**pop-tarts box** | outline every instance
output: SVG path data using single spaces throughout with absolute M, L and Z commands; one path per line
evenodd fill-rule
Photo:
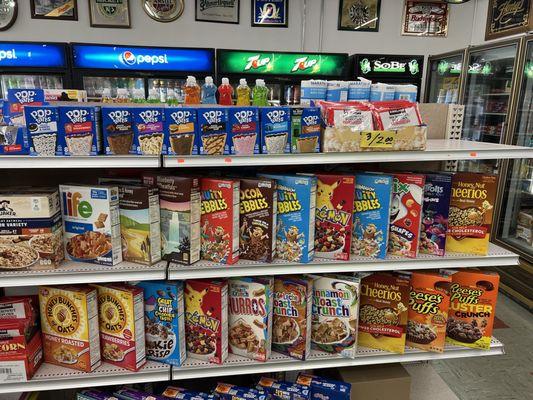
M 316 153 L 320 152 L 320 141 L 322 122 L 320 108 L 316 107 L 291 107 L 291 153 Z
M 230 154 L 228 121 L 229 115 L 227 107 L 203 107 L 197 109 L 198 126 L 200 134 L 199 153 L 202 155 L 219 155 Z
M 58 107 L 50 106 L 24 106 L 24 112 L 30 149 L 30 155 L 35 156 L 50 156 L 61 155 L 58 149 L 58 136 L 59 114 Z
M 45 98 L 43 89 L 7 89 L 7 107 L 5 110 L 5 114 L 9 116 L 12 125 L 19 125 L 24 126 L 25 124 L 23 110 L 24 106 L 31 105 L 43 105 L 45 102 Z
M 71 105 L 59 106 L 58 146 L 57 151 L 58 154 L 68 156 L 89 156 L 98 155 L 101 149 L 100 128 L 100 108 L 95 106 Z
M 286 107 L 264 107 L 260 109 L 261 129 L 261 152 L 264 154 L 275 154 L 290 153 L 291 143 L 291 119 L 290 108 Z
M 312 400 L 350 400 L 351 384 L 349 383 L 328 379 L 304 373 L 300 373 L 296 381 L 297 384 L 309 386 L 310 388 Z
M 133 142 L 134 135 L 133 130 L 133 114 L 131 109 L 127 107 L 107 106 L 101 107 L 102 127 L 102 137 L 104 154 L 109 155 L 120 155 L 135 154 L 136 152 Z
M 141 107 L 132 107 L 134 139 L 134 145 L 136 154 L 143 155 L 159 155 L 163 153 L 164 131 L 163 121 L 164 119 L 163 107 L 143 106 Z
M 309 386 L 283 381 L 279 381 L 275 379 L 267 377 L 261 377 L 258 383 L 257 388 L 271 394 L 271 396 L 279 400 L 311 400 L 311 389 Z
M 243 155 L 251 155 L 260 153 L 259 127 L 259 111 L 257 107 L 230 107 L 229 112 L 230 142 L 230 154 Z
M 197 155 L 199 152 L 199 137 L 197 119 L 197 109 L 186 107 L 168 107 L 164 109 L 164 143 L 163 147 L 166 151 L 166 155 Z
M 387 250 L 393 178 L 389 175 L 366 173 L 357 173 L 355 179 L 355 189 L 352 242 L 351 253 L 360 256 L 378 258 L 382 259 L 386 257 Z
M 277 186 L 277 214 L 278 222 L 277 226 L 276 257 L 292 262 L 307 263 L 313 260 L 314 254 L 314 245 L 316 198 L 317 178 L 313 176 L 291 175 L 261 174 L 260 176 L 266 178 L 276 180 Z M 294 243 L 298 245 L 299 250 L 295 251 Z

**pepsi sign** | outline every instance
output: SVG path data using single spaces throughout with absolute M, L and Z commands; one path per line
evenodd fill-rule
M 62 68 L 66 67 L 66 55 L 65 46 L 61 44 L 41 43 L 0 42 L 0 68 L 7 67 L 46 68 Z

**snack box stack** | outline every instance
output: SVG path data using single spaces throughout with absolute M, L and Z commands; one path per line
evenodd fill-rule
M 297 400 L 310 400 L 311 396 L 311 389 L 309 386 L 291 382 L 281 381 L 267 377 L 261 377 L 258 383 L 257 388 L 264 391 L 274 398 Z
M 165 398 L 165 399 L 169 398 L 183 400 L 216 400 L 220 397 L 218 393 L 214 394 L 210 394 L 202 392 L 193 391 L 179 387 L 172 386 L 168 386 L 162 394 Z M 259 400 L 265 400 L 264 398 Z M 235 400 L 238 398 L 233 398 Z
M 58 109 L 59 115 L 58 138 L 58 142 L 56 150 L 56 155 L 69 156 L 95 156 L 102 153 L 102 145 L 100 124 L 101 114 L 100 107 L 87 105 L 83 103 L 79 103 L 79 105 L 60 105 Z
M 320 141 L 322 126 L 322 120 L 320 108 L 316 107 L 291 107 L 291 153 L 320 153 Z
M 223 383 L 219 382 L 215 388 L 214 393 L 218 398 L 226 400 L 248 399 L 253 400 L 267 400 L 271 397 L 267 392 L 255 388 L 251 388 L 239 386 L 231 384 Z
M 259 111 L 257 107 L 230 107 L 229 112 L 230 148 L 230 154 L 241 155 L 252 155 L 260 153 L 260 134 Z
M 24 107 L 24 114 L 28 136 L 30 156 L 52 156 L 61 155 L 59 144 L 58 130 L 59 124 L 59 107 L 42 105 L 40 106 L 30 106 L 28 105 Z

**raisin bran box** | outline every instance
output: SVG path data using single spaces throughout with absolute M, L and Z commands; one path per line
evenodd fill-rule
M 197 110 L 194 108 L 178 107 L 168 107 L 164 109 L 164 130 L 165 134 L 164 143 L 164 148 L 166 148 L 166 154 L 171 155 L 194 155 L 198 154 L 199 148 L 199 139 L 197 119 Z
M 241 179 L 240 184 L 240 254 L 239 258 L 250 260 L 266 262 L 272 262 L 275 255 L 276 243 L 277 211 L 277 204 L 276 181 L 269 179 Z
M 277 186 L 277 218 L 276 257 L 291 262 L 307 263 L 313 260 L 314 254 L 316 196 L 317 178 L 312 176 L 294 175 L 277 175 L 261 174 L 263 178 L 275 179 Z
M 200 182 L 201 190 L 201 258 L 207 260 L 223 264 L 233 264 L 239 260 L 239 214 L 240 182 L 237 180 L 202 178 Z
M 254 107 L 231 107 L 229 110 L 230 147 L 230 154 L 241 155 L 251 155 L 260 153 L 259 116 L 258 108 Z
M 416 258 L 418 251 L 420 235 L 422 210 L 424 185 L 425 185 L 425 179 L 424 175 L 408 174 L 394 174 L 393 183 L 393 195 L 391 207 L 391 220 L 390 224 L 388 254 L 411 258 Z
M 498 296 L 499 277 L 497 273 L 477 271 L 460 271 L 452 274 L 452 282 L 450 292 L 450 306 L 446 331 L 446 341 L 452 344 L 481 349 L 489 349 L 492 335 L 496 305 Z
M 286 107 L 264 107 L 260 109 L 261 121 L 261 154 L 277 154 L 290 153 L 291 145 L 291 117 L 290 108 Z
M 198 123 L 200 136 L 199 147 L 199 154 L 204 155 L 219 155 L 230 154 L 230 146 L 228 122 L 228 108 L 222 107 L 213 108 L 209 107 L 197 109 Z
M 291 153 L 320 153 L 320 140 L 322 124 L 321 112 L 319 107 L 291 107 Z
M 186 280 L 185 285 L 185 322 L 187 357 L 199 359 L 222 365 L 228 355 L 228 283 L 223 280 Z
M 390 213 L 390 207 L 392 191 L 392 176 L 388 175 L 361 173 L 357 173 L 356 177 L 354 206 L 352 240 L 351 253 L 360 256 L 385 259 L 387 253 Z
M 30 149 L 30 155 L 35 156 L 52 156 L 61 155 L 58 149 L 58 133 L 59 113 L 57 107 L 49 106 L 24 106 L 24 113 Z
M 150 107 L 144 106 L 142 107 L 132 107 L 134 140 L 134 147 L 136 154 L 143 155 L 158 155 L 166 153 L 166 149 L 163 148 L 164 137 L 163 120 L 163 108 L 157 107 Z
M 318 174 L 316 208 L 315 237 L 315 257 L 343 260 L 348 260 L 350 255 L 352 227 L 352 223 L 355 189 L 355 176 L 341 175 Z
M 131 108 L 121 107 L 105 106 L 101 108 L 102 120 L 103 144 L 105 155 L 119 155 L 136 154 L 136 150 L 133 141 L 134 137 L 133 128 L 133 114 Z
M 450 295 L 451 277 L 442 274 L 423 272 L 411 273 L 411 283 L 408 314 L 406 345 L 428 351 L 443 353 L 446 334 L 446 326 L 448 318 L 448 312 L 450 304 Z
M 100 129 L 100 107 L 78 105 L 68 106 L 59 106 L 58 148 L 57 146 L 57 153 L 66 156 L 92 156 L 100 154 L 101 150 Z
M 269 358 L 271 349 L 272 325 L 273 278 L 261 278 L 243 277 L 229 279 L 229 347 L 231 353 L 260 361 L 265 361 Z
M 448 223 L 449 208 L 451 192 L 452 176 L 445 174 L 427 174 L 425 182 L 421 231 L 420 237 L 419 252 L 426 254 L 431 254 L 439 256 L 444 256 L 445 252 L 445 246 Z

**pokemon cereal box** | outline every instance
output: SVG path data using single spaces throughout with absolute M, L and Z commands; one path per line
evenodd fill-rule
M 315 238 L 315 256 L 317 257 L 341 260 L 349 260 L 351 244 L 352 222 L 355 188 L 355 177 L 344 175 L 334 175 L 318 174 L 316 209 Z
M 195 108 L 177 107 L 168 107 L 164 109 L 165 142 L 166 154 L 171 155 L 189 155 L 198 154 L 198 139 L 197 112 Z
M 228 353 L 228 282 L 220 280 L 187 280 L 185 284 L 185 322 L 187 357 L 199 359 L 222 365 L 226 358 Z
M 240 182 L 236 180 L 203 178 L 200 182 L 201 192 L 201 258 L 207 260 L 224 264 L 233 264 L 239 259 L 239 214 Z
M 144 300 L 142 288 L 125 284 L 108 284 L 106 285 L 92 285 L 98 290 L 98 300 L 100 331 L 100 339 L 102 351 L 102 358 L 107 362 L 132 371 L 138 370 L 146 363 L 144 311 Z
M 285 260 L 292 262 L 299 262 L 306 263 L 312 261 L 314 254 L 315 217 L 316 201 L 316 193 L 317 181 L 316 177 L 298 176 L 268 175 L 260 175 L 263 177 L 276 180 L 277 186 L 277 225 L 276 248 L 276 257 Z
M 229 110 L 229 121 L 231 141 L 230 146 L 230 153 L 238 155 L 251 155 L 259 153 L 259 110 L 255 107 L 231 107 Z
M 39 298 L 44 357 L 45 362 L 90 373 L 101 364 L 100 349 L 97 289 L 87 286 L 40 286 L 39 291 Z
M 393 180 L 393 194 L 390 219 L 391 218 L 388 249 L 389 254 L 411 258 L 416 258 L 418 252 L 421 224 L 423 193 L 425 181 L 424 175 L 408 174 L 395 174 Z
M 200 135 L 199 151 L 201 155 L 218 155 L 229 154 L 228 125 L 228 108 L 222 107 L 213 108 L 209 107 L 204 108 L 198 108 L 197 111 L 198 123 Z
M 448 317 L 448 312 L 450 304 L 450 295 L 451 277 L 435 273 L 411 273 L 411 285 L 409 302 L 406 345 L 424 350 L 443 353 L 446 334 L 446 325 Z
M 274 278 L 273 311 L 272 346 L 273 350 L 300 360 L 305 360 L 310 353 L 312 297 L 313 285 L 312 279 L 305 277 L 301 278 L 288 276 Z
M 269 358 L 271 349 L 272 323 L 273 278 L 258 278 L 244 277 L 242 278 L 234 278 L 229 280 L 229 345 L 231 353 L 260 361 L 265 361 Z
M 312 312 L 312 334 L 311 339 L 312 347 L 331 353 L 336 353 L 348 358 L 355 358 L 357 351 L 358 321 L 360 290 L 360 279 L 356 277 L 337 275 L 326 275 L 324 276 L 311 276 L 314 280 Z
M 392 176 L 387 175 L 358 173 L 356 178 L 353 223 L 352 246 L 352 254 L 359 256 L 378 258 L 385 258 L 387 251 L 390 215 L 390 207 L 392 191 Z
M 132 107 L 134 140 L 134 147 L 137 154 L 142 155 L 157 155 L 162 154 L 163 150 L 164 135 L 163 132 L 163 108 L 141 106 L 143 107 Z

